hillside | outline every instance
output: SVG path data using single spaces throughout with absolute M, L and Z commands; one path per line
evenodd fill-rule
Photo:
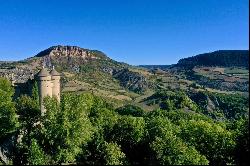
M 140 65 L 137 67 L 140 67 L 150 69 L 159 69 L 164 70 L 168 69 L 174 65 Z
M 152 110 L 158 106 L 148 105 L 142 100 L 152 95 L 155 91 L 165 89 L 178 89 L 186 91 L 190 91 L 190 89 L 195 89 L 199 91 L 207 90 L 212 92 L 231 93 L 243 93 L 245 96 L 249 89 L 249 73 L 247 68 L 243 67 L 249 62 L 245 60 L 248 51 L 216 51 L 212 53 L 207 53 L 180 60 L 177 65 L 142 65 L 137 67 L 115 61 L 110 58 L 104 53 L 100 51 L 83 48 L 76 46 L 63 46 L 59 45 L 50 47 L 40 52 L 34 56 L 24 60 L 15 62 L 0 62 L 0 76 L 4 76 L 18 84 L 27 82 L 29 79 L 33 79 L 35 74 L 40 70 L 43 65 L 49 68 L 55 66 L 56 70 L 62 73 L 62 93 L 66 92 L 81 93 L 90 92 L 96 95 L 104 97 L 118 106 L 127 103 L 131 103 L 143 107 L 148 110 Z M 206 62 L 208 60 L 213 60 L 213 58 L 220 58 L 214 64 Z M 233 66 L 225 67 L 233 64 L 242 65 L 241 67 Z M 231 60 L 234 56 L 239 57 L 236 61 Z M 223 67 L 213 66 L 219 64 L 226 65 Z M 189 62 L 191 65 L 199 64 L 190 68 Z M 208 66 L 201 65 L 202 63 Z
M 182 59 L 178 61 L 177 66 L 184 67 L 204 66 L 211 66 L 230 67 L 245 67 L 249 68 L 249 51 L 247 50 L 220 50 L 215 52 L 200 54 L 195 56 Z
M 55 66 L 56 70 L 62 73 L 62 92 L 75 92 L 79 93 L 86 92 L 92 92 L 100 96 L 108 98 L 116 103 L 127 101 L 131 101 L 136 96 L 144 92 L 149 88 L 151 84 L 147 77 L 149 76 L 144 73 L 144 69 L 137 69 L 127 64 L 118 62 L 109 58 L 107 55 L 100 51 L 87 49 L 74 46 L 53 46 L 40 52 L 34 56 L 21 61 L 11 62 L 0 62 L 0 76 L 4 76 L 18 84 L 27 82 L 29 79 L 33 79 L 35 74 L 44 66 L 48 68 Z
M 138 67 L 114 61 L 100 51 L 86 49 L 74 46 L 53 46 L 28 59 L 15 62 L 0 62 L 0 164 L 52 164 L 73 165 L 77 164 L 84 165 L 115 165 L 119 164 L 132 165 L 178 165 L 182 164 L 201 165 L 221 165 L 245 163 L 248 158 L 249 96 L 248 92 L 249 82 L 249 72 L 247 68 L 242 66 L 195 66 L 191 67 L 174 65 L 170 67 L 154 66 Z M 40 70 L 43 65 L 50 69 L 53 65 L 61 74 L 61 99 L 59 104 L 54 98 L 44 98 L 44 104 L 47 111 L 42 117 L 39 102 L 39 93 L 33 79 L 35 74 Z M 17 147 L 13 142 L 17 142 Z M 19 134 L 20 138 L 15 136 Z
M 228 91 L 249 92 L 249 50 L 220 50 L 222 51 L 217 51 L 209 53 L 200 54 L 195 56 L 182 59 L 175 65 L 173 65 L 167 68 L 162 68 L 164 71 L 176 76 L 180 79 L 191 81 L 193 82 L 192 87 L 199 87 L 208 88 L 213 90 Z M 155 65 L 155 68 L 152 68 L 152 66 L 148 66 L 152 72 L 159 72 L 159 66 Z

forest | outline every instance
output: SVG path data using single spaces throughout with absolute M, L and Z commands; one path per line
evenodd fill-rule
M 195 65 L 206 66 L 220 66 L 229 67 L 236 66 L 249 68 L 249 51 L 247 50 L 221 50 L 217 51 L 213 51 L 215 52 L 201 54 L 191 57 L 180 59 L 177 65 L 179 66 L 192 67 L 197 66 Z
M 77 94 L 68 92 L 62 94 L 60 103 L 54 98 L 46 97 L 44 103 L 47 112 L 42 117 L 39 108 L 38 89 L 36 83 L 33 88 L 31 96 L 23 95 L 13 101 L 14 90 L 10 82 L 6 79 L 0 77 L 0 144 L 9 138 L 14 138 L 10 159 L 8 164 L 27 164 L 31 165 L 70 164 L 101 165 L 192 165 L 227 165 L 232 164 L 247 165 L 249 162 L 249 104 L 248 100 L 239 96 L 222 95 L 218 94 L 215 95 L 218 102 L 222 103 L 216 112 L 208 112 L 202 107 L 206 104 L 201 99 L 205 96 L 215 97 L 210 93 L 201 93 L 200 96 L 191 95 L 191 101 L 184 92 L 159 91 L 154 96 L 154 100 L 147 99 L 152 102 L 159 102 L 161 107 L 152 111 L 146 111 L 137 106 L 131 105 L 126 105 L 116 108 L 105 100 L 90 93 Z M 5 164 L 2 160 L 0 163 Z M 189 108 L 188 112 L 185 108 Z

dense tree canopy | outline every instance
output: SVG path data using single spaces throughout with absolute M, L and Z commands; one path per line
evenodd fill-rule
M 161 108 L 148 112 L 139 107 L 131 105 L 127 105 L 115 109 L 103 99 L 90 94 L 77 94 L 66 93 L 62 95 L 60 104 L 55 98 L 46 97 L 44 101 L 46 112 L 42 117 L 37 100 L 35 86 L 32 96 L 21 96 L 15 101 L 12 100 L 13 90 L 9 82 L 4 79 L 0 79 L 0 120 L 1 141 L 8 134 L 18 135 L 18 139 L 13 154 L 13 164 L 76 164 L 99 165 L 125 165 L 129 164 L 134 165 L 138 164 L 149 165 L 161 164 L 164 165 L 206 165 L 210 164 L 214 165 L 227 164 L 245 164 L 249 163 L 248 155 L 249 153 L 249 121 L 246 113 L 247 103 L 244 103 L 244 109 L 241 105 L 245 100 L 239 97 L 220 96 L 216 95 L 218 102 L 225 103 L 220 105 L 220 109 L 225 117 L 225 120 L 214 118 L 205 112 L 198 102 L 193 100 L 184 92 L 178 92 L 162 91 L 154 95 L 154 101 L 160 103 Z M 241 104 L 233 102 L 233 98 L 242 103 Z

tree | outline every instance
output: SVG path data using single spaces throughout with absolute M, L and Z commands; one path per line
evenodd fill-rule
M 246 118 L 237 120 L 234 124 L 235 126 L 233 127 L 235 127 L 233 131 L 235 133 L 236 141 L 236 145 L 234 151 L 234 155 L 235 163 L 238 165 L 248 165 L 250 161 L 249 158 L 249 119 L 248 117 Z
M 151 151 L 151 160 L 150 162 L 154 164 L 173 165 L 188 164 L 208 164 L 208 161 L 205 156 L 201 155 L 194 147 L 190 146 L 187 145 L 182 139 L 177 136 L 180 131 L 180 128 L 172 123 L 167 117 L 164 117 L 164 114 L 160 114 L 152 116 L 149 113 L 149 115 L 146 119 L 147 125 L 148 137 L 150 145 Z M 156 111 L 159 112 L 161 111 Z
M 28 151 L 28 161 L 29 165 L 42 165 L 47 164 L 48 160 L 46 155 L 44 153 L 41 147 L 40 147 L 35 139 L 32 139 L 31 141 L 31 145 L 29 150 Z
M 90 115 L 90 119 L 92 123 L 95 127 L 96 130 L 95 131 L 103 136 L 105 140 L 107 140 L 111 139 L 111 133 L 115 124 L 118 122 L 119 118 L 119 116 L 115 111 L 107 109 L 108 108 L 104 108 L 100 109 L 92 109 Z
M 202 120 L 213 123 L 214 121 L 213 119 L 201 113 L 193 112 L 187 112 L 183 110 L 179 110 L 169 111 L 167 112 L 162 110 L 158 110 L 151 113 L 152 115 L 150 116 L 157 116 L 159 114 L 168 118 L 172 121 L 171 122 L 179 126 L 183 120 L 196 120 L 194 121 Z
M 39 120 L 41 116 L 40 116 L 41 114 L 39 106 L 37 102 L 37 101 L 30 97 L 26 95 L 23 95 L 18 98 L 16 103 L 17 113 L 18 113 L 20 122 L 27 127 L 27 125 L 31 126 Z
M 228 164 L 233 162 L 231 153 L 235 145 L 235 144 L 232 133 L 230 131 L 226 130 L 225 126 L 214 123 L 209 122 L 202 120 L 182 120 L 180 125 L 181 131 L 179 135 L 189 146 L 193 146 L 210 161 L 210 164 Z
M 143 154 L 144 154 L 141 150 L 141 145 L 144 141 L 145 133 L 145 122 L 143 117 L 136 117 L 128 116 L 124 115 L 123 117 L 122 115 L 114 126 L 111 133 L 111 138 L 107 141 L 111 141 L 115 142 L 120 145 L 122 150 L 126 155 L 126 156 L 131 164 L 136 164 L 142 160 L 143 158 Z
M 110 143 L 105 142 L 104 145 L 103 153 L 104 155 L 105 165 L 122 165 L 126 164 L 126 158 L 125 154 L 121 151 L 121 147 L 117 144 L 112 142 Z
M 113 128 L 112 133 L 111 140 L 113 140 L 127 147 L 130 146 L 134 145 L 143 139 L 145 126 L 145 122 L 143 118 L 141 117 L 123 116 L 124 117 L 120 117 L 120 118 Z
M 173 101 L 172 101 L 168 99 L 167 99 L 161 103 L 161 108 L 165 110 L 173 110 L 174 109 L 174 105 Z
M 109 143 L 105 141 L 103 136 L 99 133 L 95 133 L 92 140 L 88 142 L 87 146 L 83 147 L 84 150 L 82 152 L 77 158 L 77 162 L 78 164 L 89 165 L 121 165 L 126 164 L 128 163 L 125 155 L 122 151 L 121 146 L 116 143 L 112 142 Z
M 94 97 L 94 103 L 90 108 L 91 110 L 89 115 L 91 122 L 94 127 L 94 133 L 91 140 L 85 145 L 82 146 L 82 153 L 78 155 L 77 160 L 78 163 L 82 164 L 93 165 L 114 164 L 121 164 L 125 161 L 122 159 L 126 156 L 125 155 L 122 151 L 121 153 L 120 147 L 118 144 L 114 143 L 109 143 L 105 141 L 107 140 L 111 140 L 111 133 L 114 126 L 118 121 L 119 119 L 119 114 L 112 110 L 110 106 L 106 104 L 103 100 L 98 97 Z
M 189 147 L 179 138 L 172 134 L 168 133 L 162 137 L 156 137 L 155 140 L 150 145 L 152 149 L 155 153 L 156 154 L 156 158 L 159 162 L 159 164 L 164 165 L 208 165 L 208 161 L 205 156 L 200 154 L 193 146 Z
M 11 84 L 7 79 L 1 78 L 0 79 L 0 139 L 5 137 L 6 135 L 11 134 L 16 131 L 19 124 L 18 125 L 18 120 L 15 107 L 15 103 L 12 101 L 12 97 L 14 94 L 14 90 L 12 86 L 11 88 Z
M 61 104 L 59 104 L 55 98 L 48 98 L 50 97 L 45 98 L 45 106 L 46 110 L 47 110 L 42 122 L 43 125 L 42 132 L 44 136 L 44 142 L 43 146 L 46 148 L 44 150 L 50 155 L 51 155 L 53 160 L 57 163 L 63 163 L 74 162 L 77 155 L 81 152 L 82 148 L 82 144 L 86 144 L 91 138 L 93 132 L 93 128 L 90 121 L 88 117 L 88 104 L 84 99 L 84 95 L 74 95 L 66 94 L 62 96 Z
M 34 101 L 36 101 L 37 104 L 39 104 L 39 98 L 38 85 L 37 81 L 35 81 L 33 86 L 32 89 L 32 97 Z
M 145 113 L 144 110 L 137 106 L 132 105 L 128 104 L 130 105 L 126 105 L 122 107 L 116 109 L 116 113 L 117 112 L 121 115 L 131 115 L 137 117 L 142 117 L 144 114 Z
M 17 112 L 19 116 L 19 120 L 20 126 L 18 132 L 18 134 L 21 138 L 18 142 L 16 149 L 15 156 L 14 160 L 15 164 L 26 164 L 29 162 L 28 159 L 30 154 L 29 153 L 30 148 L 31 150 L 32 139 L 35 137 L 40 137 L 35 133 L 34 133 L 37 127 L 35 124 L 41 120 L 41 113 L 37 102 L 30 97 L 26 95 L 22 95 L 17 99 L 16 106 Z

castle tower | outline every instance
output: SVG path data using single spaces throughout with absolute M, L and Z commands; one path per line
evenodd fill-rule
M 40 107 L 42 115 L 43 115 L 46 110 L 45 109 L 42 103 L 43 103 L 43 98 L 47 96 L 53 97 L 52 96 L 52 88 L 53 84 L 52 86 L 51 76 L 49 72 L 48 72 L 46 68 L 43 67 L 40 71 L 37 76 L 38 84 L 39 97 Z
M 53 68 L 51 72 L 50 72 L 52 84 L 52 96 L 56 97 L 59 103 L 60 101 L 60 73 L 59 73 L 54 69 L 54 65 Z
M 14 74 L 14 73 L 11 73 L 11 83 L 13 87 L 15 83 Z

